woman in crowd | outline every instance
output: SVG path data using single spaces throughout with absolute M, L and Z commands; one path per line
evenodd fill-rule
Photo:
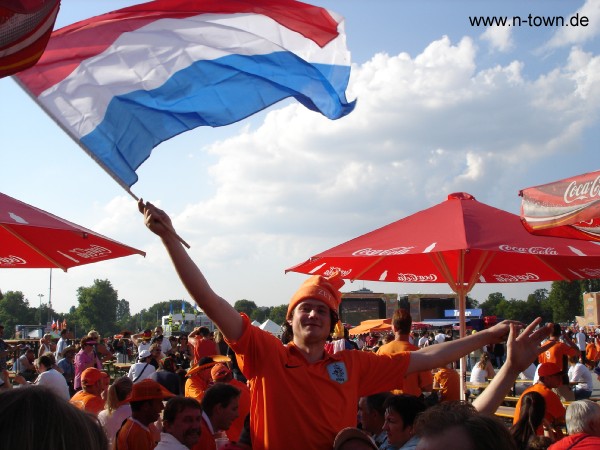
M 477 388 L 473 388 L 469 390 L 470 394 L 475 395 L 479 395 L 483 390 L 487 384 L 487 381 L 495 376 L 495 372 L 493 367 L 488 353 L 482 352 L 479 360 L 474 366 L 471 371 L 470 382 L 471 384 L 480 385 L 481 387 Z
M 133 388 L 133 381 L 129 378 L 125 376 L 115 380 L 113 384 L 109 387 L 105 405 L 105 409 L 98 414 L 98 419 L 103 426 L 111 448 L 117 432 L 124 421 L 131 416 L 131 408 L 127 399 Z

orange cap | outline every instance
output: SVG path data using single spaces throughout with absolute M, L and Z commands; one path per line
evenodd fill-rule
M 98 381 L 103 378 L 108 377 L 108 374 L 93 367 L 89 367 L 82 372 L 81 377 L 81 383 L 87 386 L 94 385 Z
M 176 396 L 157 382 L 151 379 L 145 379 L 139 382 L 134 383 L 132 391 L 128 399 L 129 402 L 157 399 L 166 399 Z
M 218 363 L 212 367 L 211 372 L 211 377 L 213 381 L 218 381 L 228 376 L 231 372 L 227 366 L 221 363 Z
M 559 366 L 554 363 L 548 362 L 541 364 L 538 369 L 538 376 L 541 377 L 549 376 L 557 374 L 562 372 Z
M 345 284 L 339 272 L 335 272 L 334 274 L 328 277 L 317 275 L 311 277 L 306 280 L 292 297 L 289 304 L 286 317 L 288 319 L 291 317 L 294 309 L 301 301 L 308 299 L 314 299 L 323 302 L 333 311 L 337 313 L 339 305 L 341 301 L 341 292 L 338 290 Z

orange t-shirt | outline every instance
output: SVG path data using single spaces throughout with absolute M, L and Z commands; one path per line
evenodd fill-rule
M 564 423 L 566 411 L 558 395 L 556 394 L 550 389 L 541 383 L 536 383 L 536 384 L 526 389 L 518 400 L 515 410 L 513 425 L 517 422 L 520 417 L 521 400 L 526 393 L 531 392 L 537 392 L 544 397 L 546 407 L 546 412 L 544 418 L 551 422 Z M 539 435 L 543 435 L 543 427 L 541 426 L 535 431 Z
M 200 437 L 196 444 L 190 450 L 216 450 L 216 445 L 214 436 L 206 421 L 204 416 L 201 421 L 201 430 Z
M 280 340 L 271 334 L 251 325 L 247 316 L 242 314 L 244 331 L 239 340 L 228 342 L 237 355 L 239 366 L 251 385 L 251 436 L 253 450 L 297 450 L 330 448 L 337 433 L 343 428 L 356 426 L 356 410 L 359 398 L 392 389 L 401 384 L 410 360 L 410 353 L 403 353 L 396 356 L 378 356 L 370 352 L 354 351 L 342 351 L 332 355 L 324 355 L 323 360 L 310 364 L 293 343 L 283 346 Z
M 217 345 L 215 341 L 211 339 L 196 337 L 194 345 L 194 359 L 193 363 L 197 364 L 200 359 L 205 356 L 211 356 L 215 355 L 219 353 Z
M 598 351 L 597 347 L 595 343 L 589 342 L 586 346 L 586 359 L 589 361 L 593 361 L 595 362 L 598 358 Z
M 460 376 L 456 370 L 448 368 L 441 368 L 434 376 L 434 383 L 438 385 L 440 389 L 440 401 L 455 401 L 460 400 Z
M 579 354 L 579 350 L 576 349 L 564 343 L 558 341 L 554 341 L 557 342 L 549 348 L 538 356 L 539 363 L 551 362 L 554 363 L 563 371 L 565 370 L 565 366 L 563 364 L 563 357 L 575 356 Z
M 202 379 L 200 374 L 194 374 L 186 380 L 184 392 L 184 396 L 194 398 L 201 403 L 204 393 L 209 386 L 207 382 L 203 379 Z
M 238 405 L 239 416 L 232 423 L 230 427 L 226 432 L 230 440 L 234 441 L 238 441 L 241 433 L 243 429 L 246 416 L 250 413 L 251 401 L 250 390 L 246 384 L 236 379 L 233 379 L 228 383 L 240 390 L 240 395 Z
M 80 390 L 70 399 L 70 403 L 82 410 L 92 413 L 97 416 L 104 408 L 105 403 L 101 396 L 88 393 L 82 390 Z
M 431 386 L 433 381 L 433 376 L 430 370 L 408 374 L 405 376 L 403 384 L 393 391 L 394 394 L 407 394 L 419 397 L 422 393 L 422 387 Z M 380 347 L 377 352 L 378 355 L 393 355 L 404 352 L 411 351 L 416 351 L 420 348 L 405 341 L 399 341 L 395 340 Z
M 115 450 L 146 450 L 153 449 L 157 444 L 151 430 L 136 420 L 130 417 L 125 422 L 120 428 L 114 441 L 113 448 Z

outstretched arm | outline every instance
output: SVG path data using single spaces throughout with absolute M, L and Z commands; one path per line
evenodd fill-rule
M 171 259 L 179 277 L 195 302 L 218 327 L 226 338 L 236 341 L 241 336 L 243 323 L 240 315 L 229 303 L 214 292 L 198 267 L 192 260 L 175 234 L 170 219 L 167 214 L 150 203 L 144 203 L 141 198 L 138 203 L 139 210 L 144 214 L 145 224 L 149 229 L 160 237 Z
M 476 349 L 484 347 L 486 344 L 504 341 L 509 333 L 509 327 L 511 323 L 517 326 L 522 326 L 521 322 L 511 321 L 503 321 L 493 327 L 463 338 L 439 344 L 432 345 L 411 353 L 411 358 L 407 372 L 409 373 L 427 370 L 444 366 L 451 362 L 455 361 L 466 355 Z
M 510 325 L 510 332 L 507 341 L 507 357 L 506 361 L 492 380 L 487 388 L 474 400 L 473 405 L 480 413 L 489 414 L 494 414 L 513 384 L 520 372 L 524 370 L 537 358 L 538 354 L 546 350 L 553 343 L 547 343 L 540 346 L 541 341 L 549 336 L 552 330 L 550 325 L 535 330 L 535 327 L 541 322 L 541 318 L 536 318 L 520 335 L 514 325 Z

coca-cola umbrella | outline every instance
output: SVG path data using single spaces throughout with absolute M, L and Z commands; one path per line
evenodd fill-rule
M 72 267 L 135 254 L 146 255 L 142 251 L 125 245 L 6 195 L 0 192 L 0 268 L 59 268 L 65 271 Z
M 600 170 L 542 185 L 524 189 L 519 193 L 522 197 L 521 214 L 525 227 L 534 234 L 600 241 Z
M 458 294 L 460 331 L 461 338 L 465 335 L 466 296 L 476 283 L 511 283 L 600 278 L 600 245 L 585 241 L 532 235 L 523 227 L 519 216 L 478 202 L 468 193 L 449 194 L 446 201 L 324 251 L 287 270 L 302 273 L 328 275 L 338 270 L 345 279 L 390 282 L 427 283 L 446 283 Z M 464 363 L 461 363 L 461 373 L 465 372 Z

